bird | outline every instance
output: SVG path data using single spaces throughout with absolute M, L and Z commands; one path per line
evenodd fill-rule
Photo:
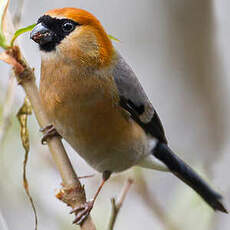
M 59 135 L 66 140 L 81 157 L 93 168 L 102 174 L 102 181 L 93 199 L 71 211 L 77 215 L 73 223 L 81 225 L 88 216 L 94 205 L 95 201 L 105 182 L 110 178 L 111 174 L 124 171 L 134 166 L 157 170 L 170 172 L 189 186 L 202 197 L 205 202 L 215 210 L 228 213 L 222 201 L 222 196 L 214 190 L 186 163 L 177 155 L 173 151 L 169 146 L 161 120 L 146 94 L 136 75 L 117 49 L 115 49 L 108 35 L 99 20 L 86 10 L 75 8 L 60 8 L 49 10 L 40 17 L 30 34 L 30 38 L 39 45 L 41 57 L 40 99 L 50 120 L 51 124 L 43 128 L 44 134 L 42 142 L 46 142 L 55 135 Z

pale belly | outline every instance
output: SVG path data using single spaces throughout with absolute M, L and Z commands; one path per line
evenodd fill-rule
M 113 172 L 117 172 L 125 170 L 137 164 L 148 152 L 148 139 L 142 128 L 129 118 L 124 116 L 118 107 L 106 105 L 103 103 L 96 103 L 91 106 L 82 106 L 76 105 L 76 100 L 75 103 L 65 103 L 55 107 L 55 109 L 48 112 L 52 122 L 60 135 L 77 151 L 79 155 L 95 169 L 101 172 L 108 170 Z
M 118 120 L 115 116 L 109 117 L 104 115 L 102 119 L 86 115 L 80 118 L 76 113 L 76 119 L 69 119 L 73 122 L 63 122 L 63 120 L 55 119 L 54 124 L 57 130 L 63 137 L 78 153 L 89 165 L 98 171 L 102 172 L 106 170 L 117 172 L 125 170 L 137 164 L 148 152 L 148 141 L 146 136 L 142 129 L 137 124 L 131 120 L 126 120 L 121 116 Z

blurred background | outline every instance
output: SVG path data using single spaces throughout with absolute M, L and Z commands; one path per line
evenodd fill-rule
M 122 42 L 113 42 L 136 73 L 162 120 L 170 146 L 186 161 L 196 169 L 218 191 L 225 197 L 226 208 L 230 209 L 230 182 L 229 178 L 230 150 L 230 49 L 228 44 L 230 39 L 230 2 L 226 0 L 202 0 L 198 1 L 184 0 L 124 0 L 75 0 L 35 1 L 23 0 L 22 15 L 20 26 L 25 26 L 35 23 L 40 16 L 49 9 L 70 6 L 86 9 L 98 17 L 108 33 L 120 39 Z M 230 226 L 230 216 L 220 213 L 215 213 L 189 188 L 173 176 L 162 172 L 134 168 L 118 175 L 114 175 L 104 188 L 92 212 L 93 218 L 99 230 L 106 229 L 111 209 L 110 198 L 118 196 L 127 177 L 132 177 L 135 181 L 127 197 L 118 217 L 115 228 L 121 230 L 131 229 L 136 230 L 145 228 L 159 230 L 219 230 L 228 230 Z M 19 135 L 19 125 L 16 118 L 16 114 L 23 102 L 24 94 L 20 86 L 13 87 L 9 80 L 9 66 L 1 62 L 0 67 L 1 72 L 0 83 L 0 131 L 3 127 L 3 111 L 6 100 L 10 100 L 13 106 L 10 110 L 9 127 L 4 138 L 0 135 L 0 230 L 27 230 L 34 228 L 34 221 L 31 206 L 25 194 L 22 183 L 22 170 L 24 154 Z M 28 177 L 31 191 L 37 210 L 39 218 L 39 229 L 48 230 L 79 229 L 71 224 L 74 216 L 69 215 L 70 209 L 54 197 L 60 186 L 61 180 L 46 146 L 40 144 L 41 134 L 34 116 L 30 116 L 29 125 L 31 149 L 28 167 Z M 19 41 L 25 56 L 31 66 L 35 68 L 35 72 L 39 83 L 40 56 L 36 44 L 30 40 L 28 33 L 20 37 Z M 64 143 L 74 166 L 79 176 L 95 173 L 71 148 L 68 144 Z M 92 197 L 102 177 L 97 174 L 94 178 L 82 180 L 85 185 L 88 200 Z M 21 7 L 21 0 L 11 0 L 10 9 L 13 16 Z M 9 83 L 15 91 L 10 98 L 7 94 Z

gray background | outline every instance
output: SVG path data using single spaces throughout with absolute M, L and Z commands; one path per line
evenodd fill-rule
M 49 9 L 67 6 L 83 8 L 89 11 L 99 18 L 108 33 L 120 39 L 119 43 L 113 42 L 136 73 L 152 102 L 159 114 L 164 125 L 170 146 L 191 165 L 195 168 L 220 192 L 224 195 L 226 206 L 230 209 L 230 182 L 229 178 L 230 146 L 229 142 L 230 130 L 229 116 L 230 112 L 229 98 L 230 90 L 229 66 L 230 56 L 229 40 L 230 36 L 230 3 L 226 0 L 213 1 L 209 0 L 192 1 L 188 0 L 147 0 L 143 1 L 133 0 L 74 0 L 34 1 L 24 0 L 21 26 L 26 26 L 32 24 Z M 230 219 L 228 215 L 213 212 L 200 198 L 185 185 L 169 174 L 148 170 L 132 169 L 122 174 L 116 175 L 107 184 L 100 195 L 92 214 L 99 229 L 105 229 L 110 211 L 110 198 L 118 195 L 126 177 L 130 176 L 135 178 L 135 184 L 129 194 L 119 215 L 115 229 L 153 229 L 157 230 L 165 229 L 228 230 L 230 226 Z M 5 141 L 4 148 L 0 152 L 0 230 L 15 229 L 19 230 L 33 229 L 33 214 L 29 203 L 22 186 L 22 165 L 24 153 L 19 138 L 19 126 L 14 116 L 22 103 L 24 94 L 21 88 L 17 87 L 15 101 L 12 116 L 12 124 Z M 57 200 L 54 195 L 60 186 L 60 178 L 46 147 L 40 145 L 40 134 L 35 120 L 32 116 L 29 121 L 29 125 L 31 136 L 31 152 L 28 168 L 28 174 L 31 193 L 35 201 L 39 217 L 39 229 L 45 230 L 70 229 L 78 229 L 70 224 L 74 217 L 68 214 L 69 210 L 66 206 Z M 24 53 L 31 66 L 35 67 L 38 83 L 39 77 L 40 55 L 35 43 L 30 40 L 28 32 L 19 38 Z M 79 175 L 92 174 L 93 170 L 65 143 L 73 164 Z M 9 67 L 1 62 L 0 93 L 0 109 L 2 109 L 8 83 Z M 100 180 L 100 174 L 93 178 L 85 180 L 87 196 L 90 200 Z M 16 12 L 18 5 L 17 0 L 12 0 L 10 6 L 11 12 Z

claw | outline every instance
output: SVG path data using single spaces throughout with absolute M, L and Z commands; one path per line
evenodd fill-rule
M 41 140 L 41 142 L 43 145 L 47 144 L 47 139 L 52 137 L 55 136 L 61 137 L 60 135 L 52 124 L 50 124 L 45 127 L 40 129 L 41 132 L 44 132 L 44 134 Z
M 76 218 L 74 219 L 73 224 L 77 224 L 80 225 L 86 220 L 90 213 L 92 209 L 94 204 L 94 200 L 90 201 L 85 203 L 86 204 L 80 205 L 81 206 L 75 208 L 70 212 L 71 214 L 74 213 L 76 214 Z
M 103 179 L 92 200 L 87 202 L 80 206 L 73 209 L 70 213 L 75 213 L 76 217 L 74 221 L 73 220 L 73 224 L 77 224 L 80 225 L 86 220 L 90 213 L 94 205 L 94 203 L 103 186 L 105 183 L 109 178 L 111 174 L 111 172 L 109 171 L 104 171 L 103 174 Z

